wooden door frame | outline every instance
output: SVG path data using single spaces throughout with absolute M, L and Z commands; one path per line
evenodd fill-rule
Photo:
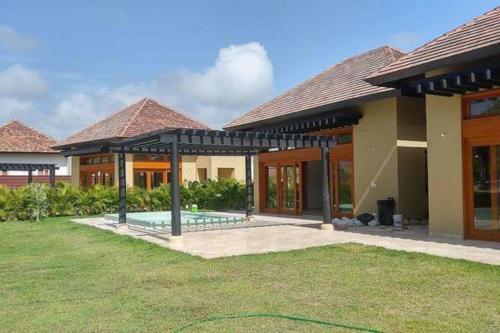
M 500 88 L 494 90 L 481 92 L 467 95 L 462 97 L 462 159 L 463 163 L 462 168 L 463 176 L 464 228 L 464 238 L 491 241 L 500 241 L 500 230 L 480 230 L 474 228 L 473 170 L 472 159 L 472 151 L 473 147 L 482 146 L 490 146 L 490 173 L 491 184 L 497 177 L 496 173 L 493 175 L 496 163 L 493 159 L 496 158 L 496 151 L 492 154 L 492 146 L 500 145 L 500 115 L 493 115 L 473 117 L 469 117 L 469 108 L 471 100 L 500 96 Z M 492 196 L 492 208 L 494 211 L 499 209 L 497 196 Z

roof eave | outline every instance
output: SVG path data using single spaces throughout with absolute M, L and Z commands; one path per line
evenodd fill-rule
M 373 85 L 389 87 L 398 87 L 397 81 L 412 77 L 419 75 L 422 75 L 429 71 L 447 67 L 455 66 L 467 62 L 475 61 L 497 55 L 500 53 L 500 44 L 496 44 L 481 48 L 480 48 L 464 53 L 459 54 L 414 66 L 409 68 L 374 76 L 368 77 L 365 81 Z
M 356 106 L 364 103 L 386 98 L 400 96 L 401 94 L 400 90 L 396 89 L 390 90 L 372 94 L 324 105 L 310 109 L 303 110 L 289 114 L 287 114 L 262 120 L 233 126 L 228 126 L 222 127 L 226 130 L 244 130 L 255 127 L 265 125 L 269 125 L 298 118 L 305 116 L 312 116 L 324 112 L 337 110 L 342 108 Z
M 113 137 L 111 138 L 99 139 L 86 141 L 69 143 L 67 144 L 56 145 L 51 147 L 53 149 L 62 151 L 65 150 L 69 149 L 73 147 L 79 147 L 92 145 L 101 144 L 110 144 L 114 141 L 123 139 L 125 137 Z

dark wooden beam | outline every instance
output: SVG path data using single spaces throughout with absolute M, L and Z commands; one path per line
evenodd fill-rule
M 331 223 L 331 208 L 330 191 L 329 186 L 330 182 L 329 177 L 330 179 L 329 164 L 330 164 L 329 157 L 329 149 L 325 147 L 326 148 L 321 148 L 322 177 L 322 190 L 323 220 L 323 224 L 327 224 Z
M 172 236 L 181 236 L 181 200 L 180 195 L 179 172 L 179 150 L 178 143 L 174 141 L 170 143 L 170 161 L 171 177 L 170 181 L 171 189 L 171 228 Z
M 118 155 L 118 174 L 119 196 L 119 224 L 125 224 L 126 222 L 127 207 L 126 200 L 126 158 L 124 152 L 120 152 Z
M 251 156 L 249 155 L 245 155 L 245 187 L 246 191 L 245 196 L 245 203 L 246 217 L 249 218 L 253 215 L 253 207 L 254 203 L 253 192 L 252 171 L 251 166 Z

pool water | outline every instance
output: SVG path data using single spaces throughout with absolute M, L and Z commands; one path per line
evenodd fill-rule
M 181 211 L 181 226 L 184 228 L 209 226 L 226 225 L 239 223 L 243 222 L 244 217 L 212 212 L 195 212 Z M 127 213 L 127 223 L 133 225 L 156 229 L 171 228 L 171 211 L 160 211 L 158 212 L 143 212 Z M 118 221 L 118 214 L 107 214 L 104 218 L 115 221 Z

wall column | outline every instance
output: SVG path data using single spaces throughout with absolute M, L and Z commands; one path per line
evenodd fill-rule
M 50 186 L 53 187 L 55 187 L 56 180 L 55 171 L 55 167 L 53 164 L 51 167 L 50 165 L 49 174 Z
M 119 224 L 126 224 L 126 172 L 125 153 L 120 152 L 118 155 L 118 175 L 119 197 Z
M 322 194 L 323 216 L 323 224 L 331 224 L 331 209 L 330 204 L 331 206 L 329 183 L 329 149 L 326 147 L 322 147 L 321 150 L 322 175 Z
M 252 173 L 251 164 L 251 155 L 247 154 L 248 155 L 245 155 L 245 187 L 246 192 L 245 195 L 245 200 L 246 216 L 248 220 L 253 214 L 253 200 L 254 202 L 253 193 Z
M 178 141 L 170 142 L 170 153 L 171 175 L 171 182 L 170 180 L 171 188 L 171 222 L 172 236 L 181 236 L 181 220 L 180 205 L 179 170 L 179 160 Z
M 33 172 L 34 171 L 30 170 L 28 172 L 28 184 L 31 184 L 33 181 Z

